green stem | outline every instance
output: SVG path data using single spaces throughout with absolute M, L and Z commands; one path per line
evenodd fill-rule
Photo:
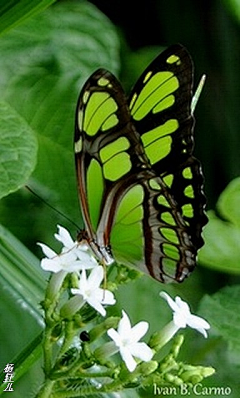
M 61 349 L 59 353 L 59 357 L 63 355 L 69 348 L 72 343 L 74 337 L 76 332 L 76 330 L 73 325 L 75 324 L 71 321 L 67 321 L 65 325 L 66 325 L 65 330 L 65 335 L 63 343 Z
M 44 369 L 45 375 L 49 375 L 50 372 L 52 367 L 52 341 L 51 343 L 52 328 L 48 328 L 46 327 L 44 338 L 43 346 L 44 358 Z
M 65 391 L 67 390 L 57 391 L 52 394 L 51 398 L 71 398 L 84 396 L 91 395 L 95 396 L 95 394 L 97 395 L 101 393 L 107 393 L 114 392 L 118 391 L 122 389 L 122 383 L 118 381 L 114 381 L 116 382 L 111 383 L 100 388 L 93 387 L 89 386 L 81 387 L 79 390 L 75 391 Z
M 58 373 L 56 378 L 55 379 L 59 381 L 59 380 L 63 380 L 68 378 L 68 377 L 76 381 L 81 381 L 86 378 L 111 378 L 113 373 L 113 371 L 111 370 L 103 372 L 89 373 L 82 371 L 84 370 L 74 368 L 74 374 L 78 373 L 76 374 L 79 376 L 73 376 L 72 373 L 73 375 L 72 369 L 70 369 L 66 372 Z M 53 379 L 55 375 L 53 373 Z
M 54 383 L 54 381 L 50 380 L 46 380 L 44 384 L 36 396 L 36 398 L 49 398 L 53 396 L 51 394 Z

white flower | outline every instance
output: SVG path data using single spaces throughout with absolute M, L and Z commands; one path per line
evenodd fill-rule
M 103 316 L 107 315 L 103 305 L 114 305 L 116 301 L 112 292 L 106 290 L 99 287 L 104 277 L 104 271 L 102 266 L 96 266 L 91 272 L 88 278 L 86 276 L 86 272 L 83 268 L 79 282 L 79 288 L 75 289 L 75 288 L 71 289 L 72 294 L 82 296 L 81 306 L 86 302 Z
M 158 351 L 177 333 L 179 329 L 184 328 L 188 326 L 198 331 L 204 335 L 204 337 L 207 337 L 207 331 L 210 327 L 210 325 L 204 319 L 197 316 L 191 314 L 188 304 L 186 302 L 182 301 L 180 297 L 176 297 L 175 302 L 166 292 L 161 292 L 160 296 L 166 300 L 173 311 L 173 320 L 166 325 L 161 331 L 152 336 L 150 344 L 152 348 L 156 351 Z
M 177 330 L 181 328 L 186 328 L 186 326 L 188 326 L 200 332 L 206 339 L 207 335 L 206 329 L 207 331 L 210 327 L 210 326 L 207 321 L 200 317 L 191 314 L 189 307 L 187 303 L 181 300 L 181 298 L 177 296 L 174 301 L 167 293 L 161 291 L 160 296 L 166 300 L 173 311 L 173 321 L 175 326 Z
M 63 244 L 62 254 L 63 253 L 70 252 L 74 253 L 79 260 L 86 261 L 86 258 L 88 258 L 88 265 L 84 266 L 84 269 L 90 269 L 94 267 L 98 264 L 96 260 L 93 256 L 90 247 L 86 243 L 74 241 L 73 240 L 67 230 L 59 225 L 58 226 L 58 233 L 54 234 L 55 238 Z
M 108 330 L 108 334 L 110 338 L 114 341 L 116 345 L 119 349 L 120 354 L 130 372 L 134 371 L 137 365 L 136 361 L 133 357 L 139 358 L 141 360 L 147 362 L 151 360 L 153 353 L 146 343 L 142 342 L 138 342 L 147 331 L 149 326 L 147 322 L 142 321 L 137 324 L 132 328 L 129 318 L 126 313 L 122 310 L 122 317 L 119 323 L 117 331 L 112 328 Z
M 58 233 L 54 234 L 54 236 L 57 240 L 63 244 L 63 248 L 62 251 L 67 252 L 65 251 L 70 251 L 75 252 L 76 256 L 80 258 L 80 260 L 83 252 L 87 252 L 91 253 L 89 246 L 85 243 L 80 243 L 76 241 L 73 241 L 68 231 L 63 227 L 59 225 L 58 226 Z
M 55 234 L 55 238 L 63 244 L 63 247 L 60 254 L 55 253 L 53 250 L 44 244 L 38 243 L 41 246 L 43 253 L 48 257 L 41 260 L 41 266 L 44 270 L 49 271 L 56 273 L 63 271 L 69 273 L 73 272 L 77 272 L 83 269 L 90 269 L 98 265 L 97 261 L 92 255 L 86 244 L 79 244 L 73 241 L 69 233 L 64 227 L 58 226 L 58 234 Z

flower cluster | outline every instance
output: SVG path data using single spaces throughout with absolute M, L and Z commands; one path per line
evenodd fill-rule
M 57 240 L 62 243 L 63 246 L 60 254 L 56 254 L 54 251 L 44 244 L 38 243 L 46 257 L 41 260 L 41 265 L 42 269 L 46 271 L 50 271 L 56 273 L 60 271 L 64 271 L 68 273 L 80 271 L 84 269 L 92 269 L 98 265 L 97 261 L 92 255 L 88 246 L 84 243 L 74 242 L 71 237 L 69 233 L 64 227 L 58 226 L 58 233 L 54 235 Z
M 75 285 L 70 288 L 71 295 L 68 301 L 62 306 L 60 314 L 64 318 L 69 318 L 78 312 L 86 303 L 99 313 L 104 317 L 106 316 L 105 306 L 114 305 L 116 302 L 113 292 L 101 287 L 104 279 L 104 268 L 97 261 L 94 257 L 89 247 L 84 243 L 74 242 L 71 237 L 68 231 L 62 227 L 58 225 L 58 232 L 55 237 L 63 246 L 60 254 L 57 254 L 46 245 L 39 243 L 46 257 L 41 260 L 41 267 L 45 270 L 56 274 L 55 279 L 59 278 L 58 287 L 62 284 L 65 276 L 72 273 L 76 274 Z M 122 311 L 122 317 L 118 324 L 117 330 L 111 327 L 107 330 L 107 334 L 112 341 L 102 346 L 100 352 L 109 356 L 119 352 L 129 372 L 133 372 L 136 368 L 138 363 L 135 358 L 143 362 L 147 362 L 151 360 L 157 350 L 165 344 L 176 334 L 178 330 L 187 326 L 191 327 L 207 337 L 207 331 L 211 327 L 205 320 L 197 316 L 191 314 L 188 304 L 180 299 L 180 297 L 176 297 L 175 302 L 166 292 L 161 292 L 160 296 L 165 299 L 173 311 L 173 320 L 162 330 L 153 336 L 148 345 L 140 340 L 146 333 L 149 327 L 148 322 L 142 321 L 132 327 L 130 320 L 125 311 Z

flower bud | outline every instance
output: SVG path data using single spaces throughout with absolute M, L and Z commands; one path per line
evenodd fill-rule
M 70 299 L 67 303 L 63 305 L 60 311 L 61 316 L 64 318 L 70 318 L 84 305 L 84 301 L 82 297 L 80 296 L 75 296 L 71 298 Z

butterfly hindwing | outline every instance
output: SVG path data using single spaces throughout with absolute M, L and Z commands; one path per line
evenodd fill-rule
M 176 281 L 180 282 L 192 271 L 195 265 L 196 250 L 189 238 L 186 224 L 177 209 L 176 203 L 169 193 L 159 177 L 156 177 L 154 173 L 146 171 L 141 179 L 128 189 L 116 210 L 115 222 L 112 229 L 110 238 L 112 250 L 117 262 L 132 266 L 136 266 L 156 279 L 162 282 Z

